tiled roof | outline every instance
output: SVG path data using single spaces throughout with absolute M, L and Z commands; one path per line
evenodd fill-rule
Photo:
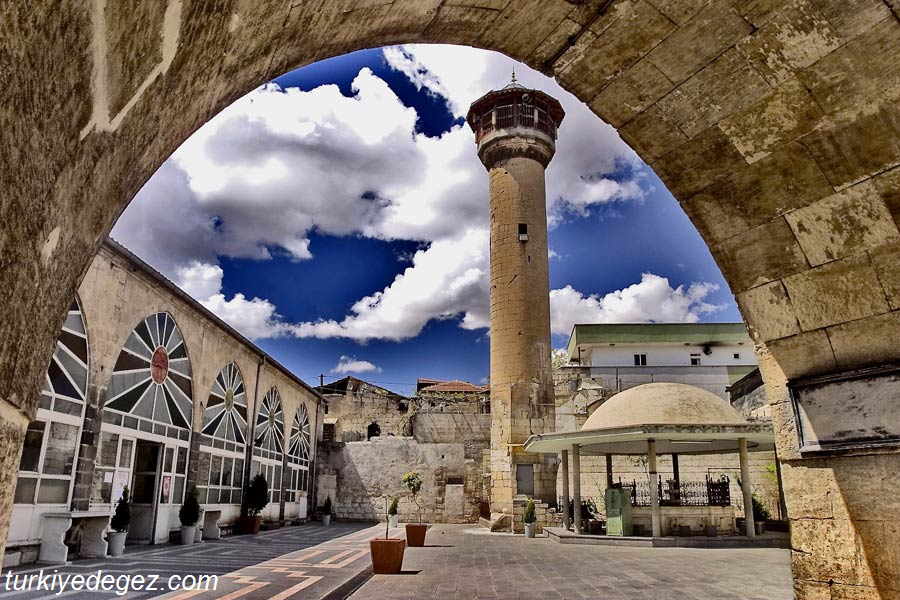
M 490 385 L 480 386 L 469 382 L 457 380 L 451 381 L 438 381 L 419 390 L 421 392 L 435 392 L 458 393 L 486 393 L 490 391 Z

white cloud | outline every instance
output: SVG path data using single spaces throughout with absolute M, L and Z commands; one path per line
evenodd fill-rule
M 706 283 L 695 283 L 686 288 L 682 285 L 672 289 L 668 279 L 651 273 L 643 273 L 640 282 L 602 296 L 596 295 L 584 295 L 570 286 L 550 291 L 551 315 L 551 330 L 553 334 L 569 335 L 574 324 L 583 323 L 698 322 L 702 315 L 716 312 L 723 307 L 705 302 L 708 295 L 717 290 L 718 285 Z
M 312 337 L 323 338 L 342 337 L 364 342 L 371 339 L 403 340 L 417 336 L 430 320 L 462 317 L 460 325 L 467 330 L 486 327 L 488 323 L 488 283 L 487 232 L 481 228 L 465 233 L 461 238 L 435 241 L 428 249 L 417 252 L 413 258 L 413 266 L 407 268 L 388 287 L 356 302 L 351 309 L 351 314 L 340 321 L 328 320 L 298 324 L 292 327 L 292 333 L 298 337 Z
M 464 123 L 433 139 L 415 131 L 417 114 L 401 102 L 385 82 L 365 68 L 352 81 L 353 96 L 344 96 L 334 84 L 306 91 L 267 84 L 233 103 L 188 139 L 146 184 L 115 226 L 114 235 L 245 335 L 256 338 L 286 336 L 345 337 L 363 342 L 370 339 L 407 339 L 418 334 L 431 319 L 460 319 L 461 328 L 483 329 L 488 323 L 488 177 L 475 152 L 473 134 Z M 640 164 L 633 152 L 581 103 L 550 80 L 502 55 L 468 48 L 443 46 L 409 46 L 383 50 L 386 60 L 420 86 L 447 98 L 454 114 L 463 115 L 471 102 L 486 91 L 505 84 L 514 65 L 523 85 L 540 88 L 559 98 L 568 114 L 560 130 L 557 156 L 546 173 L 551 224 L 570 216 L 586 215 L 593 207 L 618 200 L 639 201 L 643 194 L 640 168 L 614 178 L 618 166 Z M 314 230 L 327 235 L 357 235 L 386 240 L 402 239 L 422 242 L 424 248 L 411 257 L 411 264 L 386 287 L 356 301 L 343 319 L 287 323 L 268 299 L 224 296 L 218 256 L 267 260 L 276 252 L 298 261 L 315 258 L 308 235 Z
M 372 372 L 378 373 L 383 372 L 381 368 L 368 361 L 363 360 L 359 360 L 354 357 L 344 355 L 340 357 L 338 364 L 330 372 L 337 374 L 363 373 Z

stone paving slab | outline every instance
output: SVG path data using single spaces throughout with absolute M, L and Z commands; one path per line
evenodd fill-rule
M 465 599 L 519 600 L 524 599 L 613 599 L 780 600 L 793 600 L 789 550 L 779 549 L 722 549 L 610 547 L 558 544 L 546 538 L 527 539 L 507 534 L 491 534 L 471 526 L 436 525 L 428 531 L 425 548 L 406 548 L 403 575 L 375 575 L 352 596 L 352 600 Z
M 370 524 L 348 523 L 334 523 L 327 528 L 315 523 L 272 530 L 253 535 L 232 536 L 189 546 L 172 545 L 127 547 L 125 557 L 77 560 L 66 566 L 33 566 L 11 569 L 12 574 L 27 575 L 56 572 L 62 576 L 80 574 L 89 575 L 98 571 L 114 576 L 129 575 L 159 576 L 156 586 L 164 589 L 129 593 L 123 596 L 111 591 L 66 591 L 56 596 L 58 590 L 8 591 L 6 587 L 8 569 L 0 572 L 0 600 L 8 598 L 31 600 L 42 598 L 92 599 L 119 598 L 152 598 L 168 594 L 167 598 L 207 600 L 213 598 L 244 598 L 251 600 L 276 597 L 287 590 L 303 591 L 302 596 L 287 595 L 282 598 L 295 597 L 322 598 L 370 566 L 368 539 L 384 534 L 383 526 L 373 528 Z M 218 575 L 217 591 L 170 593 L 165 583 L 171 575 Z M 395 535 L 402 534 L 402 530 L 394 530 Z

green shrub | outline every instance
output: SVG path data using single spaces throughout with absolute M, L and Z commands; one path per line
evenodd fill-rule
M 323 515 L 332 515 L 332 502 L 330 496 L 328 496 L 325 501 L 321 510 Z
M 526 524 L 536 523 L 535 504 L 534 499 L 529 499 L 525 510 L 523 519 Z
M 125 487 L 120 498 L 117 502 L 114 515 L 110 522 L 110 527 L 117 532 L 126 532 L 129 526 L 131 517 L 129 498 L 129 489 Z
M 268 494 L 269 490 L 267 482 L 262 474 L 258 473 L 250 482 L 245 493 L 245 497 L 248 515 L 251 516 L 258 516 L 268 503 Z
M 200 516 L 200 508 L 197 496 L 197 490 L 193 485 L 188 492 L 182 505 L 179 511 L 179 518 L 182 526 L 192 526 L 197 524 Z
M 771 514 L 760 498 L 756 494 L 752 494 L 752 506 L 754 521 L 759 522 L 767 521 L 771 519 Z
M 388 513 L 389 515 L 394 516 L 398 514 L 398 509 L 399 497 L 394 496 L 389 506 Z

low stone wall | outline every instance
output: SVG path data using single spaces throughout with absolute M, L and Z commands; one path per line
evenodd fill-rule
M 482 447 L 490 443 L 491 414 L 426 413 L 419 413 L 414 416 L 412 426 L 414 439 L 421 443 L 464 443 Z
M 550 508 L 548 504 L 540 502 L 535 502 L 536 528 L 535 530 L 537 534 L 542 533 L 544 528 L 549 527 L 561 527 L 563 523 L 563 517 L 562 513 Z M 513 533 L 524 534 L 524 514 L 527 504 L 527 499 L 517 498 L 513 500 L 512 529 Z
M 321 506 L 327 497 L 331 497 L 336 518 L 357 521 L 382 521 L 385 517 L 385 496 L 400 498 L 398 513 L 401 522 L 416 522 L 419 518 L 419 510 L 401 481 L 402 475 L 415 470 L 422 475 L 424 483 L 418 498 L 423 520 L 432 523 L 476 523 L 479 515 L 477 500 L 480 489 L 481 467 L 481 451 L 476 458 L 468 458 L 463 443 L 420 443 L 412 437 L 374 437 L 369 441 L 328 444 L 320 444 L 318 451 L 317 501 Z
M 695 534 L 701 532 L 707 526 L 717 526 L 719 535 L 729 535 L 735 533 L 735 512 L 734 507 L 704 506 L 660 506 L 661 532 L 663 536 L 676 535 L 680 526 L 689 526 Z M 640 526 L 646 534 L 652 531 L 651 507 L 632 507 L 632 523 Z

